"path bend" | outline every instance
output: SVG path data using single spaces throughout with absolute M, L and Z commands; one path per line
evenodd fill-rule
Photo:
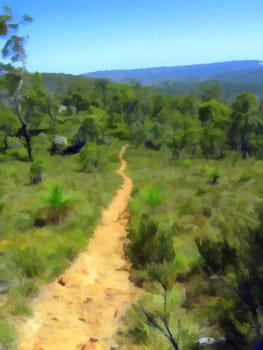
M 129 280 L 129 262 L 125 260 L 123 248 L 126 236 L 125 227 L 128 221 L 128 215 L 125 211 L 132 191 L 132 181 L 125 173 L 127 162 L 122 158 L 128 146 L 124 145 L 120 152 L 121 165 L 117 172 L 123 179 L 123 183 L 109 205 L 103 212 L 101 222 L 95 230 L 86 250 L 82 252 L 70 268 L 54 282 L 43 287 L 38 297 L 34 300 L 32 305 L 33 313 L 32 317 L 21 322 L 19 326 L 19 338 L 17 350 L 105 350 L 115 349 L 116 334 L 121 324 L 121 317 L 138 297 L 140 292 Z

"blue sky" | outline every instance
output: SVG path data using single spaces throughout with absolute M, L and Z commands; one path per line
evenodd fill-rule
M 263 59 L 263 0 L 120 0 L 3 0 L 3 5 L 11 6 L 16 15 L 27 13 L 31 15 L 34 19 L 33 23 L 24 28 L 30 37 L 26 46 L 28 55 L 27 66 L 28 71 L 53 72 L 60 72 L 77 74 L 99 70 L 124 69 L 194 64 L 247 59 Z

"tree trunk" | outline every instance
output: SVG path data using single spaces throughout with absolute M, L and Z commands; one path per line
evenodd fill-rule
M 27 124 L 22 124 L 22 132 L 26 142 L 25 146 L 27 150 L 28 156 L 30 161 L 33 161 L 32 147 L 31 143 L 31 139 Z
M 218 159 L 222 159 L 223 157 L 222 144 L 220 139 L 218 142 L 217 159 L 218 157 Z
M 169 316 L 167 310 L 167 298 L 166 291 L 165 289 L 164 300 L 164 316 L 163 321 L 165 328 L 167 332 L 167 337 L 170 342 L 175 350 L 179 350 L 179 347 L 175 339 L 174 338 L 169 325 Z
M 47 113 L 51 119 L 52 120 L 56 119 L 54 117 L 53 109 L 52 108 L 51 98 L 48 96 L 46 100 L 47 104 Z
M 246 159 L 247 158 L 248 148 L 247 139 L 245 135 L 242 135 L 241 140 L 241 145 L 242 159 Z
M 14 97 L 15 106 L 17 115 L 22 127 L 21 129 L 22 131 L 23 136 L 25 140 L 25 145 L 28 155 L 30 161 L 33 161 L 32 147 L 31 143 L 31 139 L 30 134 L 28 129 L 28 125 L 23 115 L 21 105 L 19 99 L 19 98 L 23 83 L 23 79 L 21 76 L 18 82 L 18 86 L 15 92 Z
M 248 125 L 247 127 L 248 121 L 246 120 L 242 129 L 241 134 L 241 146 L 242 158 L 245 159 L 247 158 L 248 152 Z

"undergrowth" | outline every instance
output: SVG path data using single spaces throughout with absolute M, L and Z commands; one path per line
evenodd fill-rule
M 211 337 L 217 339 L 225 336 L 228 342 L 230 336 L 226 334 L 221 320 L 223 308 L 217 306 L 219 302 L 234 298 L 227 288 L 223 288 L 221 279 L 232 283 L 236 272 L 246 268 L 241 258 L 248 248 L 241 243 L 247 240 L 248 231 L 255 230 L 258 224 L 258 215 L 256 209 L 262 200 L 262 163 L 252 158 L 246 160 L 238 159 L 233 163 L 231 156 L 221 160 L 194 159 L 176 160 L 164 150 L 156 151 L 139 148 L 130 148 L 127 152 L 128 167 L 127 172 L 134 182 L 134 188 L 129 207 L 131 215 L 128 231 L 129 242 L 126 247 L 126 254 L 132 263 L 131 278 L 134 283 L 145 290 L 144 297 L 125 315 L 125 322 L 128 328 L 127 332 L 120 334 L 119 341 L 124 346 L 128 344 L 131 349 L 143 348 L 148 350 L 174 348 L 167 332 L 167 326 L 176 340 L 179 349 L 199 349 L 198 339 L 202 337 Z M 236 332 L 241 332 L 242 336 L 250 341 L 250 347 L 255 341 L 254 327 L 247 319 L 243 326 L 236 323 Z M 240 349 L 245 349 L 244 345 L 240 345 Z

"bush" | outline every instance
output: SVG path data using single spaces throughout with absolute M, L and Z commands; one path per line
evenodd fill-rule
M 49 207 L 52 209 L 57 209 L 66 206 L 67 202 L 68 204 L 68 199 L 63 195 L 61 187 L 58 186 L 60 185 L 55 185 L 52 189 L 49 197 L 48 198 Z
M 20 179 L 18 173 L 18 172 L 15 166 L 11 166 L 13 167 L 10 167 L 10 176 L 13 180 L 16 185 L 19 185 L 20 181 Z
M 23 273 L 24 274 L 26 278 L 30 278 L 39 277 L 43 276 L 45 270 L 44 263 L 43 259 L 39 255 L 36 249 L 29 247 L 25 248 L 17 251 L 14 255 L 14 261 L 16 264 L 18 268 L 22 269 Z
M 103 171 L 107 168 L 108 164 L 108 160 L 106 156 L 107 148 L 106 146 L 101 145 L 97 145 L 94 143 L 90 143 L 83 147 L 80 153 L 81 170 L 85 172 L 90 172 Z
M 195 239 L 195 242 L 198 248 L 200 254 L 202 258 L 202 262 L 201 266 L 204 272 L 209 275 L 215 273 L 215 274 L 220 273 L 225 273 L 225 271 L 229 265 L 235 266 L 237 257 L 236 249 L 229 245 L 228 241 L 224 240 L 223 242 L 216 242 L 206 239 L 201 240 L 200 237 Z
M 31 164 L 29 174 L 30 172 L 30 179 L 32 184 L 36 184 L 42 181 L 42 172 L 45 168 L 44 162 L 43 159 L 39 158 L 36 158 Z
M 28 158 L 28 154 L 25 148 L 19 148 L 21 149 L 11 150 L 9 151 L 13 158 L 14 158 L 21 161 L 26 161 L 30 160 Z
M 50 194 L 48 198 L 48 214 L 47 221 L 50 222 L 54 224 L 58 224 L 63 221 L 63 220 L 67 215 L 69 210 L 69 206 L 71 201 L 70 198 L 64 195 L 60 186 L 59 185 L 55 185 L 52 189 Z
M 214 185 L 218 183 L 218 180 L 220 176 L 220 172 L 218 168 L 213 168 L 208 171 L 209 178 L 208 183 Z
M 154 184 L 146 187 L 145 187 L 141 190 L 139 195 L 141 196 L 146 203 L 148 205 L 153 208 L 154 207 L 158 206 L 161 202 L 163 198 L 163 192 L 159 185 Z
M 12 303 L 12 312 L 13 314 L 18 316 L 21 315 L 29 316 L 32 315 L 32 311 L 28 305 L 26 303 L 23 297 L 17 295 L 16 299 L 14 303 Z
M 192 164 L 191 160 L 190 159 L 186 159 L 182 161 L 182 165 L 186 168 L 190 168 Z
M 15 332 L 14 328 L 8 320 L 2 315 L 0 315 L 1 316 L 0 321 L 0 344 L 8 345 L 14 341 L 15 337 Z

